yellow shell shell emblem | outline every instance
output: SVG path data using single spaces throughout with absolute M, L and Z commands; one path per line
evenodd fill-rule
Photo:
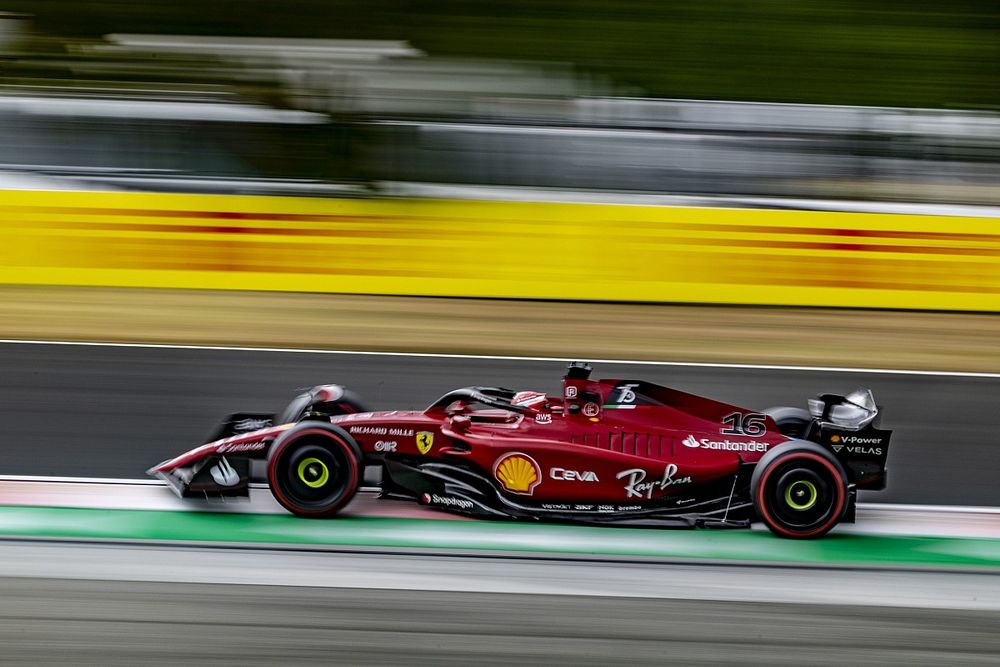
M 540 482 L 540 471 L 537 463 L 530 457 L 521 453 L 511 453 L 499 458 L 494 467 L 494 475 L 504 489 L 513 493 L 528 495 L 532 495 L 534 489 Z

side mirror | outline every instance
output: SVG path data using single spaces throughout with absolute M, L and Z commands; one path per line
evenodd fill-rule
M 471 419 L 467 416 L 455 416 L 451 418 L 450 424 L 453 430 L 457 432 L 467 432 L 471 426 Z
M 460 400 L 456 400 L 450 404 L 445 408 L 445 415 L 452 416 L 459 415 L 465 412 L 468 406 L 465 401 Z

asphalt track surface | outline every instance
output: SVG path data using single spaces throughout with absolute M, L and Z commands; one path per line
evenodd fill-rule
M 643 563 L 559 563 L 437 558 L 122 547 L 76 547 L 5 543 L 0 546 L 0 664 L 151 665 L 155 664 L 262 665 L 350 664 L 465 665 L 757 664 L 766 665 L 988 665 L 1000 658 L 1000 598 L 995 575 L 980 573 L 903 573 L 727 567 L 676 567 L 669 570 Z
M 452 388 L 474 384 L 557 391 L 565 363 L 529 360 L 302 353 L 240 350 L 14 344 L 0 343 L 0 417 L 3 421 L 1 473 L 9 475 L 27 475 L 138 478 L 150 466 L 199 444 L 222 416 L 235 411 L 279 411 L 298 389 L 324 383 L 345 384 L 365 397 L 373 409 L 421 408 Z M 997 407 L 1000 396 L 1000 378 L 803 370 L 637 365 L 606 363 L 595 367 L 595 377 L 641 378 L 753 408 L 804 404 L 806 398 L 822 391 L 845 393 L 859 386 L 871 387 L 883 410 L 883 427 L 895 429 L 889 456 L 889 487 L 887 492 L 861 495 L 869 502 L 1000 506 Z
M 1000 653 L 995 633 L 1000 614 L 965 611 L 913 610 L 675 600 L 634 600 L 493 594 L 204 585 L 6 579 L 0 609 L 0 634 L 5 664 L 60 665 L 174 665 L 188 663 L 211 665 L 510 665 L 735 664 L 748 665 L 995 665 Z

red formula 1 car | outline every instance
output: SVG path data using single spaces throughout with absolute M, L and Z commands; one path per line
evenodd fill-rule
M 281 416 L 242 413 L 229 416 L 209 443 L 153 467 L 149 473 L 168 482 L 181 497 L 247 496 L 251 477 L 265 476 L 277 501 L 294 514 L 310 517 L 332 517 L 353 498 L 369 467 L 380 468 L 382 497 L 409 498 L 430 506 L 473 516 L 671 527 L 746 527 L 756 517 L 782 537 L 811 538 L 823 535 L 841 521 L 853 521 L 856 489 L 884 489 L 890 431 L 876 429 L 878 409 L 869 390 L 859 390 L 847 396 L 824 394 L 808 401 L 809 410 L 785 407 L 757 412 L 641 381 L 590 380 L 590 366 L 574 362 L 563 378 L 561 396 L 489 387 L 469 387 L 450 392 L 422 411 L 367 411 L 353 393 L 337 385 L 319 386 L 295 398 Z

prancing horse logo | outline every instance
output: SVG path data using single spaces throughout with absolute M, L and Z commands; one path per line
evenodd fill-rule
M 420 454 L 427 454 L 433 446 L 434 436 L 433 432 L 422 431 L 416 433 L 416 444 Z

